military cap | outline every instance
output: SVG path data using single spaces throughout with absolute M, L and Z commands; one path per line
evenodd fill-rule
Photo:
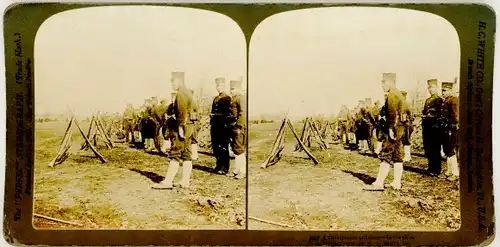
M 241 87 L 241 81 L 237 80 L 231 80 L 230 83 L 231 88 L 232 86 L 237 87 Z
M 383 73 L 383 81 L 391 81 L 395 82 L 396 80 L 396 74 L 394 73 Z
M 428 86 L 437 86 L 438 82 L 438 80 L 436 79 L 429 79 L 427 82 Z
M 183 72 L 176 71 L 178 72 L 171 72 L 171 77 L 173 81 L 175 79 L 184 80 L 185 76 L 185 73 Z
M 449 90 L 453 89 L 454 85 L 454 83 L 452 82 L 442 82 L 441 87 L 443 89 L 451 89 Z
M 400 91 L 403 96 L 407 96 L 407 91 L 401 90 L 403 91 Z
M 221 77 L 219 77 L 215 79 L 215 83 L 218 84 L 224 84 L 225 82 L 225 78 Z

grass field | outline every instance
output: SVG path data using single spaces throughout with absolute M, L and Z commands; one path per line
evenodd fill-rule
M 152 185 L 162 180 L 167 168 L 168 158 L 135 149 L 123 143 L 115 143 L 116 147 L 108 150 L 102 143 L 96 148 L 109 161 L 103 164 L 89 151 L 79 151 L 83 139 L 77 129 L 73 127 L 71 154 L 65 162 L 52 168 L 47 165 L 55 157 L 68 122 L 50 122 L 36 124 L 35 143 L 35 156 L 34 213 L 82 224 L 82 228 L 105 229 L 244 229 L 245 225 L 246 181 L 213 174 L 207 171 L 214 166 L 215 160 L 211 157 L 200 154 L 200 159 L 194 163 L 190 189 L 158 190 L 151 189 Z M 36 217 L 33 225 L 38 228 L 76 228 L 74 226 L 53 222 Z M 81 122 L 82 128 L 86 131 L 90 122 Z M 175 179 L 180 179 L 180 173 Z
M 296 142 L 291 132 L 287 130 L 285 155 L 279 163 L 265 169 L 259 167 L 267 157 L 280 126 L 278 123 L 252 124 L 249 128 L 249 216 L 289 225 L 293 227 L 284 227 L 249 219 L 249 229 L 254 230 L 377 230 L 412 231 L 456 231 L 460 226 L 459 196 L 458 183 L 423 175 L 427 161 L 420 157 L 412 157 L 411 163 L 405 165 L 405 171 L 403 177 L 403 187 L 401 191 L 388 190 L 381 192 L 371 192 L 361 190 L 365 185 L 374 182 L 380 164 L 378 159 L 361 155 L 356 152 L 346 150 L 340 145 L 330 144 L 330 149 L 322 151 L 312 148 L 313 153 L 321 162 L 317 166 L 303 153 L 291 153 Z M 302 124 L 298 122 L 295 126 L 296 131 L 300 131 Z M 386 181 L 389 184 L 392 180 L 392 170 Z

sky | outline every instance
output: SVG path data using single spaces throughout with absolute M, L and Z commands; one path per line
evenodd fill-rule
M 74 110 L 77 115 L 89 115 L 92 111 L 111 112 L 123 112 L 127 103 L 131 103 L 137 106 L 142 104 L 146 98 L 156 96 L 160 98 L 170 99 L 171 87 L 169 74 L 173 71 L 185 71 L 187 86 L 197 91 L 203 88 L 204 95 L 213 96 L 217 94 L 214 83 L 215 77 L 225 77 L 227 82 L 242 77 L 244 87 L 246 83 L 246 45 L 244 35 L 237 23 L 224 15 L 213 12 L 186 8 L 151 6 L 113 6 L 111 7 L 97 7 L 68 11 L 57 14 L 46 20 L 39 29 L 35 41 L 35 109 L 37 114 L 63 114 L 68 112 L 67 105 Z
M 382 73 L 392 72 L 397 74 L 397 87 L 401 90 L 415 91 L 419 87 L 422 93 L 427 94 L 426 83 L 427 79 L 436 78 L 442 81 L 452 81 L 459 76 L 460 48 L 458 35 L 452 25 L 442 18 L 428 13 L 410 10 L 368 7 L 330 7 L 286 12 L 272 16 L 260 23 L 251 37 L 249 52 L 249 117 L 253 118 L 266 114 L 283 114 L 288 111 L 290 117 L 301 117 L 319 114 L 337 114 L 342 103 L 350 107 L 357 105 L 358 100 L 370 97 L 374 100 L 383 100 L 383 93 L 381 85 Z

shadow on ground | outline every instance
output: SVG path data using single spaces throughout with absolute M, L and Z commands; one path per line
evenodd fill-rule
M 155 183 L 159 183 L 164 180 L 164 177 L 158 174 L 153 172 L 143 171 L 133 168 L 132 168 L 128 170 L 133 171 L 138 173 L 146 177 L 151 180 L 151 181 Z
M 342 170 L 343 172 L 351 175 L 361 180 L 363 183 L 368 184 L 372 184 L 376 180 L 375 178 L 368 175 L 362 173 L 352 172 L 353 171 Z

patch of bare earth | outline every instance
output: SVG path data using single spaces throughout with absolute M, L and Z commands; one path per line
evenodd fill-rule
M 167 168 L 168 158 L 129 147 L 122 143 L 116 143 L 116 147 L 109 150 L 98 144 L 98 151 L 109 161 L 103 165 L 90 151 L 78 150 L 83 140 L 77 130 L 73 130 L 73 144 L 70 155 L 65 162 L 52 168 L 46 166 L 56 154 L 67 123 L 45 123 L 36 125 L 34 204 L 35 213 L 81 224 L 82 227 L 68 225 L 34 217 L 34 226 L 38 228 L 84 228 L 107 229 L 245 229 L 245 180 L 238 180 L 210 173 L 208 169 L 214 166 L 214 158 L 200 154 L 200 159 L 194 163 L 190 189 L 155 190 L 150 187 L 162 180 Z M 180 178 L 181 168 L 176 178 Z M 84 122 L 84 129 L 89 124 Z
M 459 198 L 458 183 L 421 175 L 427 163 L 422 157 L 413 156 L 411 163 L 405 165 L 404 186 L 401 191 L 388 190 L 381 192 L 371 192 L 362 190 L 365 185 L 374 182 L 379 166 L 379 160 L 353 151 L 346 150 L 340 145 L 330 144 L 330 149 L 321 152 L 318 148 L 312 148 L 313 153 L 321 162 L 317 166 L 303 153 L 292 153 L 296 142 L 291 133 L 287 132 L 284 156 L 280 162 L 263 170 L 259 167 L 269 153 L 280 123 L 272 124 L 255 124 L 250 126 L 249 151 L 250 155 L 249 168 L 249 215 L 261 219 L 290 225 L 291 227 L 279 226 L 250 219 L 248 228 L 258 230 L 367 230 L 420 231 L 456 231 L 460 225 Z M 386 181 L 386 183 L 392 182 L 392 170 Z M 295 130 L 300 131 L 301 124 L 295 124 Z

